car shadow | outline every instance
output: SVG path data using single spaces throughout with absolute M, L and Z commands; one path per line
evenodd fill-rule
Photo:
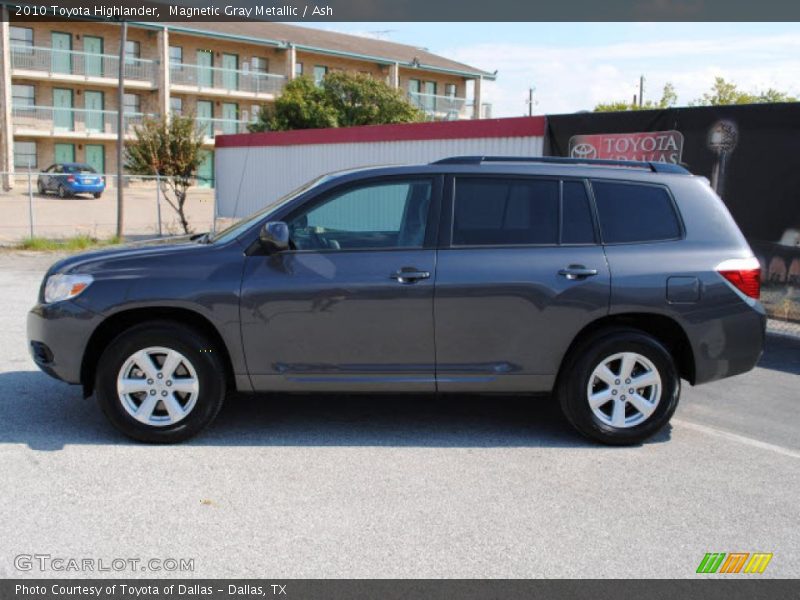
M 765 349 L 758 366 L 767 369 L 780 371 L 792 374 L 800 374 L 800 338 L 777 334 L 769 334 L 766 338 Z
M 376 395 L 317 394 L 313 395 L 265 394 L 231 394 L 215 422 L 206 431 L 184 444 L 191 446 L 349 446 L 487 448 L 496 447 L 595 447 L 608 450 L 615 449 L 596 445 L 575 433 L 563 417 L 556 402 L 548 396 Z M 60 383 L 37 371 L 0 372 L 0 396 L 5 399 L 0 405 L 0 444 L 22 444 L 39 451 L 58 451 L 68 445 L 91 444 L 136 444 L 115 431 L 107 422 L 93 399 L 83 399 L 79 388 Z M 647 444 L 669 441 L 671 433 L 669 426 L 649 440 Z

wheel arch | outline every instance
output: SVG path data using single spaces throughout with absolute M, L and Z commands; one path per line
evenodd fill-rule
M 97 363 L 102 353 L 111 341 L 121 333 L 133 326 L 153 321 L 170 322 L 190 327 L 207 336 L 219 351 L 224 365 L 226 383 L 229 390 L 236 390 L 236 382 L 230 354 L 222 336 L 212 322 L 198 312 L 183 307 L 144 307 L 124 310 L 110 315 L 97 326 L 89 339 L 81 363 L 80 379 L 85 398 L 93 394 Z
M 563 356 L 559 372 L 559 378 L 574 350 L 586 341 L 602 331 L 623 328 L 639 330 L 652 336 L 664 345 L 672 356 L 679 373 L 680 377 L 694 384 L 696 377 L 696 372 L 694 354 L 690 341 L 683 327 L 674 319 L 664 315 L 648 313 L 621 313 L 603 317 L 588 324 L 577 334 Z

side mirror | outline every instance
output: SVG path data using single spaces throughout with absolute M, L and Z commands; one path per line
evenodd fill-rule
M 267 250 L 280 252 L 288 249 L 290 236 L 288 226 L 285 222 L 277 221 L 264 223 L 259 233 L 259 239 L 262 246 Z

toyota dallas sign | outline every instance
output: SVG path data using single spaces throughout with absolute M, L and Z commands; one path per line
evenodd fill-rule
M 653 162 L 664 162 L 677 164 L 681 162 L 684 138 L 680 131 L 665 131 L 609 134 L 577 135 L 570 138 L 569 145 L 569 157 L 580 159 L 600 159 L 629 160 Z

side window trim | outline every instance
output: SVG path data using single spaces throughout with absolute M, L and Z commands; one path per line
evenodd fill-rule
M 332 197 L 342 194 L 354 189 L 393 182 L 429 181 L 431 185 L 431 196 L 427 218 L 425 237 L 421 247 L 353 248 L 343 250 L 327 249 L 294 249 L 286 250 L 281 254 L 289 254 L 363 252 L 391 252 L 434 249 L 441 210 L 441 203 L 443 183 L 443 178 L 441 174 L 432 173 L 410 173 L 404 174 L 372 177 L 345 182 L 332 188 L 327 189 L 305 199 L 299 204 L 287 206 L 281 211 L 275 214 L 273 220 L 289 221 L 305 211 L 309 211 L 323 204 Z M 262 221 L 258 226 L 258 231 L 266 221 Z M 251 254 L 261 254 L 257 251 Z
M 595 178 L 587 179 L 587 184 L 590 189 L 590 197 L 594 210 L 594 215 L 596 220 L 600 243 L 602 246 L 611 246 L 634 245 L 664 243 L 679 241 L 685 239 L 686 235 L 685 223 L 674 196 L 669 186 L 659 182 L 635 181 L 611 178 Z M 601 225 L 599 212 L 593 187 L 593 182 L 643 186 L 654 187 L 664 190 L 669 200 L 671 208 L 677 222 L 679 233 L 677 237 L 662 239 L 636 241 L 614 242 L 608 242 L 604 239 Z

